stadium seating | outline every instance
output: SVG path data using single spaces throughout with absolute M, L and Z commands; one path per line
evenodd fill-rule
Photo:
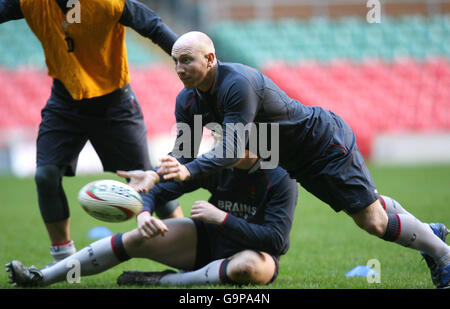
M 358 143 L 364 155 L 369 156 L 373 138 L 378 132 L 450 130 L 450 29 L 450 15 L 437 15 L 429 17 L 419 16 L 385 17 L 381 24 L 368 24 L 365 19 L 350 17 L 336 19 L 284 20 L 272 21 L 220 22 L 208 32 L 215 42 L 218 58 L 225 61 L 237 61 L 259 68 L 270 77 L 289 95 L 307 105 L 319 105 L 340 114 L 357 132 Z M 0 129 L 26 127 L 36 130 L 40 120 L 40 113 L 50 93 L 51 79 L 46 75 L 44 59 L 41 46 L 23 21 L 13 21 L 1 25 L 0 38 Z M 161 63 L 162 58 L 151 50 L 146 42 L 132 32 L 127 35 L 127 48 L 131 71 L 131 83 L 142 107 L 148 129 L 149 136 L 169 133 L 175 123 L 173 114 L 176 96 L 182 86 L 172 67 Z
M 1 25 L 0 38 L 0 67 L 12 68 L 21 67 L 29 67 L 45 69 L 45 59 L 41 45 L 24 20 L 14 20 Z M 142 38 L 135 32 L 129 29 L 126 36 L 127 52 L 128 58 L 130 62 L 136 65 L 148 65 L 159 61 L 159 57 L 157 53 L 153 52 L 147 38 Z
M 260 68 L 272 60 L 282 60 L 288 62 L 294 62 L 316 60 L 323 62 L 327 62 L 338 59 L 349 59 L 356 63 L 368 59 L 380 59 L 391 61 L 404 57 L 422 60 L 439 55 L 450 58 L 450 15 L 438 15 L 431 17 L 417 16 L 413 15 L 396 18 L 385 17 L 381 24 L 369 24 L 365 19 L 352 17 L 339 18 L 335 20 L 319 18 L 315 18 L 308 20 L 292 20 L 266 21 L 254 20 L 242 22 L 229 22 L 218 23 L 210 32 L 216 45 L 219 57 L 226 61 L 242 62 L 252 66 Z
M 8 70 L 0 69 L 0 82 L 4 86 L 0 90 L 1 103 L 0 104 L 0 129 L 22 128 L 23 127 L 37 129 L 40 122 L 40 111 L 45 105 L 50 94 L 51 80 L 42 70 L 30 69 Z M 154 66 L 146 68 L 132 69 L 131 76 L 131 83 L 144 113 L 149 135 L 169 132 L 175 123 L 174 114 L 175 99 L 182 86 L 174 71 L 166 66 Z
M 9 68 L 14 68 L 24 66 L 28 67 L 29 66 L 37 68 L 45 68 L 45 60 L 42 47 L 40 43 L 29 28 L 24 20 L 14 20 L 0 25 L 0 67 Z
M 2 85 L 0 92 L 0 129 L 11 128 L 32 128 L 36 131 L 40 121 L 40 111 L 44 106 L 50 94 L 51 78 L 47 76 L 43 51 L 39 42 L 28 27 L 24 20 L 17 20 L 2 24 L 0 34 L 0 81 Z M 158 65 L 162 56 L 151 49 L 153 44 L 149 44 L 148 39 L 140 37 L 133 30 L 129 30 L 126 37 L 127 53 L 131 69 L 135 68 L 136 74 L 132 73 L 132 85 L 142 106 L 150 134 L 167 132 L 175 122 L 173 118 L 173 106 L 176 94 L 181 88 L 181 84 L 172 69 Z
M 392 63 L 377 61 L 368 61 L 358 64 L 351 63 L 347 61 L 339 61 L 331 63 L 312 63 L 295 65 L 281 64 L 275 64 L 265 67 L 264 72 L 292 97 L 307 105 L 318 105 L 331 110 L 342 116 L 356 131 L 361 151 L 366 155 L 370 154 L 370 147 L 373 135 L 379 132 L 408 131 L 425 131 L 450 130 L 450 62 L 446 57 L 422 62 L 418 62 L 414 60 L 405 60 Z

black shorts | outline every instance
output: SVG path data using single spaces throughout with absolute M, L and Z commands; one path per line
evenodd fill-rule
M 71 97 L 60 81 L 54 80 L 51 96 L 41 113 L 42 117 L 37 140 L 37 166 L 49 165 L 66 166 L 66 175 L 72 177 L 75 173 L 78 155 L 88 140 L 91 142 L 101 161 L 105 171 L 142 169 L 147 170 L 151 168 L 147 142 L 147 134 L 142 112 L 137 99 L 129 84 L 114 92 L 97 98 L 75 101 Z
M 363 157 L 356 144 L 356 138 L 351 128 L 338 116 L 332 114 L 334 119 L 335 125 L 334 134 L 323 152 L 314 159 L 308 166 L 292 176 L 308 191 L 330 206 L 337 212 L 343 210 L 350 214 L 356 213 L 370 205 L 377 200 L 379 196 L 374 182 L 366 165 Z
M 218 226 L 198 220 L 192 219 L 195 224 L 197 232 L 197 240 L 196 257 L 194 269 L 199 269 L 213 261 L 224 258 L 228 258 L 235 254 L 249 249 L 238 244 L 225 235 L 222 234 Z M 275 256 L 271 255 L 275 263 L 275 270 L 273 276 L 268 284 L 272 283 L 278 277 L 279 269 L 279 256 Z

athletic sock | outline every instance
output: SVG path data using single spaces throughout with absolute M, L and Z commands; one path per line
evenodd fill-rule
M 227 283 L 230 281 L 226 275 L 226 271 L 228 264 L 230 260 L 224 259 L 220 259 L 214 261 L 199 269 L 194 271 L 184 272 L 164 275 L 159 281 L 160 285 L 170 286 L 187 285 L 195 285 L 216 284 Z
M 41 270 L 43 277 L 42 285 L 48 285 L 53 283 L 67 280 L 67 273 L 79 264 L 80 276 L 87 276 L 100 273 L 120 263 L 129 259 L 129 258 L 124 249 L 122 241 L 122 234 L 119 233 L 111 237 L 107 237 L 99 240 L 93 243 L 72 255 L 62 260 L 51 266 L 45 268 Z
M 411 214 L 407 211 L 395 200 L 387 196 L 381 195 L 380 197 L 380 201 L 383 207 L 388 214 L 407 214 L 413 216 L 412 214 Z
M 53 244 L 50 248 L 50 253 L 54 260 L 56 262 L 60 261 L 76 252 L 76 249 L 73 240 L 67 241 L 69 242 L 58 244 Z
M 383 239 L 400 244 L 400 245 L 425 252 L 433 258 L 437 262 L 443 259 L 445 260 L 445 256 L 450 253 L 450 247 L 434 234 L 429 225 L 421 222 L 413 216 L 409 214 L 388 214 L 388 225 Z

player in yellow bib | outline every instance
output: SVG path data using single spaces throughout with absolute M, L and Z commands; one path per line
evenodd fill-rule
M 12 20 L 24 18 L 42 45 L 49 74 L 53 79 L 51 95 L 42 113 L 42 117 L 37 140 L 37 167 L 35 177 L 37 187 L 39 207 L 52 244 L 49 250 L 56 262 L 75 252 L 75 247 L 70 235 L 70 216 L 68 204 L 62 184 L 62 177 L 75 175 L 78 154 L 89 139 L 99 156 L 105 171 L 140 169 L 151 169 L 146 137 L 147 133 L 139 103 L 129 84 L 130 80 L 125 40 L 126 26 L 131 27 L 143 36 L 150 39 L 170 55 L 172 47 L 178 36 L 166 25 L 156 13 L 138 1 L 132 0 L 79 0 L 75 1 L 61 0 L 0 0 L 0 24 Z M 166 205 L 166 213 L 179 214 L 178 202 L 172 201 Z M 77 18 L 69 18 L 73 11 Z

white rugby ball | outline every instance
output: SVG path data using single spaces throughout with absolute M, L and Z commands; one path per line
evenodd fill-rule
M 121 222 L 129 219 L 140 212 L 143 206 L 141 196 L 130 186 L 117 180 L 99 180 L 88 183 L 80 190 L 78 196 L 78 200 L 82 207 L 88 214 L 97 219 L 108 222 Z

